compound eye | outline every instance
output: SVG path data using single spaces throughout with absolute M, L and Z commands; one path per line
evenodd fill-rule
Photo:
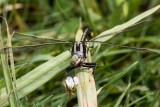
M 79 51 L 78 53 L 77 51 L 77 54 L 79 58 L 83 58 L 83 53 Z
M 94 35 L 93 31 L 91 31 L 90 34 L 91 37 L 95 36 Z

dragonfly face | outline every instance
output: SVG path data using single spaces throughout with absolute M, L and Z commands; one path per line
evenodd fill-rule
M 71 64 L 74 66 L 81 66 L 83 63 L 86 57 L 87 51 L 87 47 L 85 43 L 83 42 L 75 42 L 71 50 L 72 56 L 71 60 Z
M 93 36 L 93 34 L 92 30 L 87 27 L 86 27 L 84 28 L 83 29 L 83 33 L 84 31 L 83 36 L 81 42 L 75 42 L 71 50 L 72 56 L 71 60 L 71 64 L 76 67 L 83 66 L 84 62 L 86 58 L 88 48 L 86 44 L 86 38 L 92 36 Z

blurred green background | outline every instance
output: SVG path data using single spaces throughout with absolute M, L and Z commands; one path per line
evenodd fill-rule
M 74 41 L 74 37 L 79 25 L 79 19 L 82 18 L 83 20 L 83 24 L 88 26 L 93 29 L 95 36 L 102 32 L 115 26 L 123 23 L 143 12 L 159 4 L 160 2 L 159 0 L 0 0 L 0 14 L 1 16 L 5 15 L 9 24 L 10 32 L 14 31 L 28 34 L 32 34 L 36 35 L 40 37 L 53 38 L 64 40 Z M 136 101 L 131 107 L 160 107 L 160 60 L 158 55 L 151 53 L 146 53 L 127 49 L 117 48 L 109 46 L 102 46 L 98 54 L 93 57 L 93 60 L 97 62 L 97 67 L 94 74 L 97 89 L 98 89 L 108 83 L 115 75 L 119 73 L 130 65 L 135 61 L 139 61 L 138 65 L 131 73 L 124 77 L 119 80 L 111 86 L 101 91 L 101 92 L 98 96 L 98 103 L 99 107 L 112 107 L 115 103 L 126 87 L 129 82 L 133 83 L 132 84 L 130 91 L 124 98 L 121 103 L 121 107 L 126 106 L 128 101 L 130 103 Z M 154 48 L 156 49 L 160 47 L 160 10 L 151 16 L 146 19 L 154 21 L 149 26 L 143 27 L 116 37 L 112 38 L 109 42 L 115 43 L 121 45 L 125 45 L 137 47 Z M 61 98 L 65 96 L 65 92 L 62 85 L 62 81 L 65 77 L 65 73 L 62 72 L 54 78 L 33 92 L 29 94 L 25 97 L 21 99 L 22 103 L 27 107 L 35 106 L 48 107 L 57 107 L 60 102 L 61 102 Z M 39 49 L 29 50 L 25 50 L 14 53 L 15 63 L 17 70 L 17 78 L 21 77 L 37 66 L 52 58 L 66 50 L 70 49 L 70 46 L 60 45 L 55 45 Z M 66 100 L 64 106 L 71 107 L 78 103 L 75 96 Z M 13 45 L 17 45 L 20 46 L 24 44 L 25 40 L 23 41 L 13 41 Z M 4 87 L 3 75 L 0 71 L 1 87 Z M 5 26 L 2 22 L 2 33 L 5 34 Z M 149 93 L 153 92 L 153 94 Z

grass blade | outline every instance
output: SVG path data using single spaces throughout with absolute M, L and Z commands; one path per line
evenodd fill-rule
M 144 99 L 152 95 L 154 95 L 154 93 L 150 93 L 146 95 L 142 97 L 141 97 L 138 99 L 134 101 L 128 105 L 126 106 L 129 107 Z
M 118 74 L 114 76 L 112 80 L 108 83 L 102 87 L 97 91 L 97 95 L 98 94 L 102 91 L 101 90 L 108 87 L 117 81 L 121 78 L 123 77 L 130 72 L 131 72 L 131 68 L 132 70 L 134 66 L 135 67 L 138 63 L 139 62 L 134 62 L 134 63 L 125 69 L 125 70 Z
M 8 99 L 9 103 L 11 107 L 20 107 L 20 103 L 19 99 L 17 95 L 16 84 L 16 80 L 15 71 L 13 58 L 13 54 L 11 49 L 5 49 L 7 50 L 3 50 L 1 54 L 2 63 L 3 69 L 4 78 L 5 78 L 6 87 L 8 95 L 10 95 Z M 5 21 L 7 32 L 7 38 L 8 36 L 7 41 L 8 39 L 7 44 L 8 45 L 6 46 L 11 47 L 11 36 L 10 34 L 8 25 L 6 19 L 4 17 L 0 17 Z M 0 35 L 0 39 L 1 39 L 0 47 L 2 50 L 3 46 L 2 35 Z M 12 94 L 9 94 L 10 93 Z
M 39 87 L 44 84 L 51 79 L 57 74 L 63 70 L 68 66 L 69 66 L 69 62 L 68 59 L 69 59 L 71 55 L 69 51 L 67 51 L 63 53 L 52 59 L 51 59 L 45 63 L 44 63 L 41 65 L 37 67 L 25 75 L 18 79 L 17 80 L 17 86 L 18 94 L 19 98 L 21 98 L 32 92 Z M 0 97 L 1 97 L 0 102 L 0 104 L 6 99 L 8 94 L 7 95 L 6 91 L 4 87 L 1 91 L 0 89 L 0 93 L 2 93 Z M 7 102 L 2 105 L 0 105 L 0 106 L 4 107 L 3 106 L 9 105 L 8 104 Z
M 127 88 L 126 88 L 119 98 L 117 102 L 114 107 L 120 107 L 120 104 L 125 95 L 129 89 L 131 85 L 132 84 L 128 84 Z

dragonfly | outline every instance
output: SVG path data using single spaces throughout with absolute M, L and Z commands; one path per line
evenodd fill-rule
M 66 75 L 68 79 L 66 79 L 66 84 L 68 85 L 69 89 L 72 89 L 76 83 L 77 85 L 78 83 L 78 78 L 73 76 L 72 76 L 70 72 L 74 69 L 79 67 L 83 67 L 92 68 L 94 73 L 97 63 L 96 65 L 96 62 L 86 62 L 87 54 L 89 50 L 90 46 L 89 48 L 88 44 L 99 44 L 109 46 L 113 46 L 118 47 L 132 49 L 147 52 L 156 53 L 156 52 L 150 49 L 146 48 L 141 48 L 128 46 L 118 45 L 116 44 L 99 41 L 96 41 L 97 38 L 103 38 L 103 36 L 97 37 L 93 38 L 95 39 L 88 40 L 86 39 L 93 36 L 93 32 L 89 27 L 85 27 L 81 29 L 83 32 L 82 37 L 80 41 L 69 41 L 56 39 L 48 38 L 41 38 L 34 35 L 25 34 L 16 32 L 15 33 L 12 38 L 14 39 L 23 40 L 27 40 L 36 44 L 32 44 L 21 46 L 12 47 L 13 49 L 13 51 L 20 50 L 25 50 L 34 49 L 45 46 L 59 44 L 68 44 L 72 45 L 71 49 L 70 51 L 72 56 L 71 57 L 70 66 L 65 70 L 66 74 Z M 124 30 L 119 32 L 117 32 L 111 35 L 119 35 L 123 33 L 128 32 L 139 27 L 144 26 L 149 23 L 151 22 L 149 21 L 141 21 L 143 22 L 139 22 L 139 23 Z M 70 84 L 70 82 L 71 81 L 75 84 Z M 10 47 L 6 47 L 4 49 L 8 48 Z M 108 36 L 110 35 L 106 35 L 104 36 Z

